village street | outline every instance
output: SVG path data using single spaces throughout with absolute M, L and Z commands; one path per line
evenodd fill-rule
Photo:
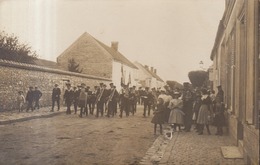
M 157 135 L 153 135 L 153 124 L 150 122 L 153 116 L 142 118 L 142 106 L 138 106 L 137 113 L 133 116 L 120 118 L 117 116 L 113 118 L 102 117 L 98 118 L 91 116 L 80 118 L 76 114 L 66 115 L 64 111 L 58 112 L 49 112 L 49 108 L 47 107 L 35 112 L 21 113 L 16 112 L 3 114 L 1 116 L 0 129 L 1 133 L 0 138 L 0 164 L 9 165 L 18 164 L 63 165 L 138 165 L 154 164 L 152 165 L 193 164 L 207 165 L 216 164 L 243 165 L 243 159 L 225 159 L 221 152 L 221 146 L 232 146 L 234 144 L 226 134 L 222 136 L 208 135 L 199 136 L 193 129 L 191 132 L 174 132 L 171 139 L 166 138 L 165 134 L 160 136 L 157 131 Z M 212 134 L 215 132 L 215 128 L 211 127 Z M 6 121 L 8 117 L 10 123 L 2 121 Z M 46 117 L 39 117 L 44 114 Z M 39 116 L 33 119 L 32 116 Z
M 139 106 L 138 113 L 134 116 L 120 118 L 117 116 L 113 118 L 101 117 L 103 118 L 96 118 L 92 116 L 80 118 L 76 114 L 66 115 L 65 112 L 58 116 L 47 118 L 36 119 L 27 121 L 14 123 L 0 126 L 1 135 L 0 136 L 0 164 L 56 164 L 134 164 L 139 161 L 145 155 L 146 151 L 150 148 L 157 136 L 153 136 L 153 124 L 150 122 L 152 117 L 142 118 L 142 110 Z

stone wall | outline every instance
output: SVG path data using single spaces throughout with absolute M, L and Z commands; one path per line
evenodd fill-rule
M 17 105 L 16 100 L 18 93 L 18 91 L 23 91 L 25 96 L 29 86 L 38 87 L 42 91 L 43 95 L 40 101 L 41 106 L 51 106 L 51 94 L 55 83 L 59 84 L 63 95 L 65 88 L 65 83 L 69 80 L 74 87 L 79 84 L 84 83 L 91 87 L 92 90 L 95 85 L 99 85 L 100 82 L 107 83 L 107 84 L 112 81 L 109 79 L 93 76 L 65 71 L 32 65 L 0 60 L 0 78 L 1 76 L 0 85 L 0 111 L 7 110 L 12 110 L 17 109 Z
M 258 165 L 259 163 L 259 130 L 255 129 L 253 125 L 246 125 L 245 123 L 244 128 L 244 156 L 247 160 L 247 164 L 249 164 L 249 163 L 254 165 Z

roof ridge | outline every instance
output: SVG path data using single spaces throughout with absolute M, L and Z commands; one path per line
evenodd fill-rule
M 67 52 L 73 48 L 75 47 L 75 46 L 78 42 L 79 40 L 80 42 L 80 39 L 87 35 L 90 36 L 95 39 L 95 38 L 88 33 L 86 32 L 85 32 L 79 36 L 71 45 L 70 43 L 70 46 L 63 51 L 57 58 L 58 58 L 62 57 L 65 53 L 66 55 L 66 51 Z

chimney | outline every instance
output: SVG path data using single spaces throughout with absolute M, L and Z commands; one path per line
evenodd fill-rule
M 154 69 L 154 73 L 157 74 L 157 69 Z
M 151 71 L 153 74 L 154 71 L 154 67 L 151 67 Z
M 143 66 L 146 67 L 144 68 L 149 70 L 149 67 L 147 65 Z
M 112 42 L 111 43 L 111 48 L 112 48 L 116 51 L 118 51 L 118 42 L 114 41 Z

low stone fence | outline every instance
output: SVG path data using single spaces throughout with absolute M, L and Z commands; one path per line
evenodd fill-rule
M 83 74 L 54 69 L 35 65 L 19 63 L 10 61 L 0 60 L 0 78 L 1 76 L 0 85 L 0 111 L 17 109 L 17 104 L 16 100 L 18 95 L 18 91 L 23 91 L 25 96 L 28 90 L 29 86 L 33 86 L 33 87 L 37 86 L 39 90 L 43 93 L 43 95 L 40 101 L 41 106 L 51 106 L 51 95 L 54 84 L 58 83 L 63 95 L 65 88 L 65 83 L 69 80 L 73 87 L 79 84 L 84 83 L 92 88 L 92 90 L 95 85 L 99 85 L 100 82 L 106 83 L 110 83 L 111 81 L 110 79 L 104 78 Z

